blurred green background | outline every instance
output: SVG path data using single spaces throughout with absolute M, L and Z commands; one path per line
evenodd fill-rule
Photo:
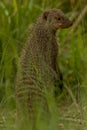
M 4 0 L 0 0 L 0 115 L 4 118 L 6 114 L 6 111 L 10 111 L 10 115 L 11 111 L 15 111 L 15 87 L 16 75 L 18 64 L 18 59 L 23 46 L 25 43 L 29 34 L 29 29 L 34 22 L 35 22 L 38 15 L 46 9 L 53 8 L 58 8 L 62 10 L 73 22 L 73 27 L 65 30 L 59 30 L 59 34 L 57 36 L 59 44 L 59 61 L 60 67 L 63 73 L 65 86 L 67 86 L 66 90 L 67 92 L 66 96 L 71 96 L 69 97 L 73 100 L 70 102 L 75 102 L 76 95 L 78 98 L 79 101 L 80 99 L 82 106 L 82 111 L 84 119 L 85 120 L 87 121 L 87 100 L 86 102 L 87 94 L 87 0 L 56 0 Z M 72 126 L 68 128 L 68 124 L 67 124 L 65 129 L 63 130 L 76 130 Z M 87 128 L 87 122 L 85 127 L 80 130 L 86 130 Z M 72 107 L 71 112 L 74 111 Z M 9 130 L 12 128 L 8 127 Z M 76 23 L 76 27 L 74 26 Z M 11 122 L 7 124 L 11 124 Z M 79 21 L 78 19 L 79 16 Z M 67 107 L 67 102 L 66 105 Z

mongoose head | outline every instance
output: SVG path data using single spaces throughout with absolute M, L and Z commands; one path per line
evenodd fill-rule
M 42 14 L 43 20 L 44 18 L 46 25 L 47 23 L 47 27 L 48 25 L 51 29 L 56 31 L 58 29 L 63 28 L 67 28 L 71 26 L 72 25 L 72 21 L 67 18 L 63 12 L 59 9 L 51 9 L 46 11 Z

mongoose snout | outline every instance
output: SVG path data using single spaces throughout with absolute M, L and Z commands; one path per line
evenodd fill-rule
M 60 28 L 67 28 L 71 26 L 72 26 L 73 22 L 67 18 L 65 18 L 67 17 L 63 18 L 62 22 L 60 24 Z

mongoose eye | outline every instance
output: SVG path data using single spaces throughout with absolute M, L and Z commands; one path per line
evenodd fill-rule
M 56 20 L 60 21 L 62 19 L 59 17 L 55 17 Z
M 59 18 L 56 19 L 61 20 L 60 16 Z

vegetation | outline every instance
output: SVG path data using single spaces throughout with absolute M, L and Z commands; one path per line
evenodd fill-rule
M 71 29 L 70 28 L 65 30 L 59 30 L 58 38 L 59 44 L 59 61 L 60 67 L 63 73 L 64 79 L 64 89 L 63 93 L 58 94 L 57 101 L 57 106 L 58 110 L 56 110 L 56 105 L 54 105 L 54 103 L 53 99 L 48 102 L 49 105 L 51 109 L 52 115 L 52 117 L 50 121 L 50 126 L 44 122 L 38 121 L 37 126 L 38 126 L 38 130 L 58 130 L 56 129 L 63 130 L 78 130 L 76 129 L 86 130 L 87 128 L 87 100 L 86 102 L 87 94 L 87 44 L 86 46 L 87 36 L 87 1 L 85 0 L 77 0 L 79 1 L 73 0 L 54 0 L 56 1 L 48 0 L 41 0 L 43 1 L 37 0 L 0 0 L 0 129 L 3 130 L 19 130 L 18 126 L 20 125 L 15 121 L 16 119 L 16 113 L 15 92 L 15 88 L 16 74 L 18 66 L 18 59 L 20 55 L 21 50 L 29 35 L 29 33 L 28 29 L 31 28 L 32 24 L 36 19 L 36 18 L 40 13 L 46 9 L 51 8 L 59 8 L 63 10 L 73 21 L 73 25 Z M 24 127 L 25 130 L 29 130 L 30 125 L 28 128 Z

